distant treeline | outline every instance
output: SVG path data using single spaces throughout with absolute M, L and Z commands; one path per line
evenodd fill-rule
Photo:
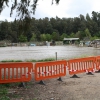
M 57 17 L 55 18 L 50 18 L 46 17 L 42 19 L 41 18 L 39 19 L 32 18 L 31 20 L 24 20 L 27 21 L 25 25 L 22 25 L 21 21 L 16 19 L 12 22 L 8 22 L 7 20 L 3 21 L 0 22 L 0 41 L 3 40 L 10 40 L 11 42 L 15 42 L 38 41 L 49 41 L 53 40 L 57 41 L 59 40 L 63 40 L 64 37 L 69 38 L 67 37 L 80 38 L 80 40 L 88 39 L 92 40 L 100 37 L 100 13 L 98 12 L 93 11 L 92 13 L 92 17 L 91 18 L 87 12 L 86 16 L 80 14 L 79 17 L 69 18 L 61 18 Z M 32 22 L 29 25 L 28 21 Z

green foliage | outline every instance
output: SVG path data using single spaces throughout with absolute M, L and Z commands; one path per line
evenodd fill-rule
M 67 38 L 70 37 L 65 33 L 64 33 L 60 36 L 60 40 L 64 40 L 62 39 Z
M 12 3 L 13 3 L 11 7 L 10 17 L 13 13 L 13 9 L 14 11 L 16 8 L 17 16 L 18 16 L 22 17 L 19 19 L 21 19 L 26 16 L 29 16 L 30 18 L 30 14 L 28 13 L 33 13 L 34 15 L 37 5 L 37 4 L 39 0 L 32 0 L 34 1 L 28 0 L 29 1 L 25 0 L 13 0 Z M 6 6 L 9 6 L 9 2 L 12 2 L 8 0 L 0 0 L 0 14 L 3 10 L 6 3 Z M 58 4 L 60 0 L 55 0 L 56 4 Z M 53 5 L 54 0 L 51 0 L 51 1 Z
M 100 37 L 100 31 L 94 34 L 96 35 L 93 36 Z
M 20 35 L 19 38 L 19 42 L 27 42 L 27 37 L 23 35 Z
M 86 38 L 87 36 L 90 40 L 91 36 L 91 32 L 90 34 L 88 27 L 87 29 L 84 30 L 86 31 L 84 31 L 86 35 Z
M 51 41 L 52 37 L 50 34 L 42 34 L 40 35 L 41 41 Z
M 46 34 L 42 34 L 40 35 L 41 41 L 46 41 Z
M 0 22 L 0 40 L 8 40 L 12 42 L 24 42 L 29 41 L 27 42 L 36 41 L 49 41 L 53 40 L 56 41 L 63 40 L 64 37 L 68 38 L 70 37 L 75 38 L 73 37 L 80 38 L 80 40 L 83 40 L 85 38 L 91 39 L 91 38 L 96 36 L 97 37 L 99 38 L 100 36 L 100 13 L 98 12 L 94 12 L 93 10 L 92 15 L 92 17 L 89 16 L 89 14 L 86 14 L 86 17 L 82 15 L 79 15 L 79 17 L 69 18 L 62 18 L 62 19 L 56 16 L 56 18 L 50 18 L 46 17 L 43 19 L 36 19 L 34 18 L 30 19 L 26 18 L 21 21 L 22 20 L 16 20 L 15 18 L 14 22 L 8 22 L 7 20 L 3 21 Z M 23 1 L 25 5 L 25 2 L 22 0 L 21 2 Z
M 0 62 L 14 62 L 14 60 L 3 60 Z
M 22 60 L 3 60 L 0 62 L 22 62 Z
M 76 37 L 75 36 L 75 33 L 71 33 L 70 36 L 72 38 Z
M 37 60 L 33 60 L 35 59 L 31 60 L 26 60 L 26 62 L 37 62 Z
M 47 59 L 38 60 L 38 62 L 50 61 L 54 61 L 56 59 L 51 58 L 47 58 Z
M 14 60 L 14 62 L 22 62 L 22 60 Z
M 52 35 L 52 39 L 56 41 L 58 41 L 60 38 L 59 33 L 55 32 L 53 32 Z
M 22 97 L 18 94 L 13 94 L 12 97 L 15 98 L 19 98 Z
M 0 100 L 10 100 L 10 98 L 9 97 L 4 95 L 4 96 L 1 97 Z
M 35 41 L 36 41 L 36 34 L 33 34 L 30 40 L 30 42 Z
M 1 89 L 0 91 L 0 95 L 6 95 L 7 93 L 7 89 L 3 88 L 5 89 Z
M 96 36 L 90 38 L 91 41 L 99 38 Z
M 8 84 L 0 84 L 0 100 L 9 100 L 11 99 L 7 96 L 8 92 L 7 87 L 11 86 Z
M 52 35 L 48 34 L 46 34 L 46 39 L 47 41 L 51 41 L 52 37 Z
M 32 59 L 34 60 L 29 60 L 26 62 L 39 62 L 50 61 L 54 61 L 56 59 L 52 58 L 45 58 L 47 59 L 36 60 Z
M 85 38 L 86 36 L 84 33 L 84 31 L 78 31 L 75 35 L 75 37 L 81 39 L 79 40 L 83 40 L 84 36 Z
M 10 84 L 8 83 L 4 84 L 2 84 L 1 87 L 10 87 Z
M 33 60 L 26 60 L 26 62 L 34 62 L 47 61 L 54 61 L 56 59 L 52 58 L 47 58 L 45 59 L 37 60 L 31 59 Z M 3 60 L 0 62 L 22 62 L 22 60 Z M 3 86 L 9 87 L 11 85 L 9 84 L 4 84 Z

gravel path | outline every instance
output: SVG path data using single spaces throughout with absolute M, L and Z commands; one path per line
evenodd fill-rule
M 100 85 L 100 73 L 94 73 L 94 75 L 86 75 L 86 73 L 82 73 L 84 74 L 79 74 L 77 75 L 81 78 L 69 78 L 72 77 L 68 74 L 64 77 L 62 77 L 63 82 L 57 81 L 56 77 L 55 79 L 52 79 L 46 80 L 43 82 L 47 85 L 41 85 L 37 83 L 39 82 L 34 81 L 34 77 L 27 85 L 27 86 L 26 90 L 25 88 L 13 88 L 14 93 L 15 94 L 19 95 L 19 98 L 14 99 L 12 95 L 11 100 L 100 100 L 100 92 L 99 94 L 100 88 L 99 89 Z M 11 90 L 10 90 L 8 91 L 13 91 Z

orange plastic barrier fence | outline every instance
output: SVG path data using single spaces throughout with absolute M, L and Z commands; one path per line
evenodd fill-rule
M 96 59 L 96 71 L 97 69 L 100 73 L 100 56 L 97 56 Z
M 31 73 L 30 75 L 31 71 L 31 70 L 33 66 L 33 64 L 28 62 L 18 62 L 16 63 L 0 63 L 0 83 L 4 83 L 19 82 L 24 82 L 32 80 L 31 79 Z
M 35 63 L 33 63 L 32 71 L 34 74 L 35 70 Z
M 93 72 L 95 65 L 94 67 L 95 63 L 95 57 L 88 57 L 86 58 L 82 58 L 69 60 L 68 68 L 69 70 L 69 74 L 72 75 L 85 72 Z
M 58 77 L 65 76 L 66 74 L 66 61 L 64 60 L 60 61 L 56 61 L 46 62 L 40 62 L 35 64 L 35 80 L 37 81 L 46 79 Z

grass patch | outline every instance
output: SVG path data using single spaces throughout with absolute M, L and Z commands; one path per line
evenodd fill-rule
M 7 95 L 8 92 L 6 88 L 1 88 L 0 91 L 0 96 L 5 95 Z
M 3 60 L 0 62 L 22 62 L 22 60 Z
M 22 97 L 18 94 L 13 94 L 12 97 L 15 98 L 19 98 Z
M 34 99 L 31 100 L 38 100 L 34 98 Z
M 26 60 L 26 62 L 39 62 L 50 61 L 54 61 L 56 59 L 52 58 L 45 58 L 47 59 L 36 60 L 32 59 L 34 60 Z
M 4 84 L 0 85 L 0 88 L 5 87 L 10 87 L 12 85 L 9 83 Z
M 9 87 L 9 85 L 7 84 L 0 84 L 0 100 L 9 100 L 11 99 L 7 96 L 8 92 L 7 87 Z
M 13 62 L 24 62 L 21 60 L 16 60 Z
M 14 60 L 3 60 L 0 62 L 14 62 Z
M 16 88 L 19 84 L 19 82 L 16 83 L 12 83 L 0 84 L 0 100 L 10 100 L 10 96 L 12 98 L 18 98 L 22 97 L 18 94 L 11 94 L 13 95 L 9 94 L 9 89 L 12 88 Z
M 37 62 L 37 60 L 26 60 L 26 62 Z
M 45 59 L 37 60 L 31 59 L 33 60 L 25 60 L 25 62 L 39 62 L 50 61 L 54 61 L 56 59 L 52 58 L 47 58 Z M 24 62 L 21 60 L 3 60 L 0 62 Z
M 4 96 L 1 97 L 0 100 L 10 100 L 10 98 L 9 97 L 4 95 Z
M 48 59 L 38 60 L 38 62 L 50 61 L 54 61 L 56 59 L 52 58 L 46 58 Z

